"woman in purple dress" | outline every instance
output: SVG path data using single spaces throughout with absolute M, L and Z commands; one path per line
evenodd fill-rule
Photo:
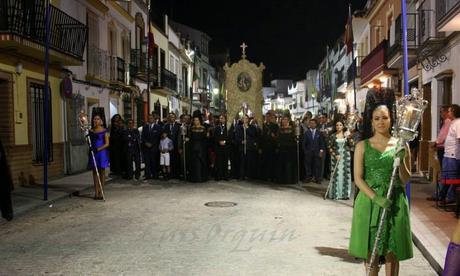
M 456 276 L 460 275 L 460 220 L 459 220 L 455 229 L 450 243 L 449 244 L 444 267 L 443 276 Z
M 94 115 L 92 122 L 92 128 L 89 132 L 89 136 L 91 140 L 91 147 L 93 151 L 96 165 L 94 162 L 90 151 L 89 158 L 89 166 L 93 171 L 93 177 L 95 190 L 95 194 L 94 199 L 99 200 L 103 199 L 101 187 L 99 185 L 96 170 L 97 169 L 99 173 L 99 179 L 102 187 L 105 183 L 105 170 L 109 165 L 109 154 L 108 150 L 109 144 L 109 137 L 107 129 L 103 127 L 103 122 L 100 115 Z

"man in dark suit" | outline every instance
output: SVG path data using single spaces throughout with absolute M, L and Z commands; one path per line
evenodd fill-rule
M 332 131 L 333 128 L 331 123 L 329 122 L 328 121 L 327 113 L 322 113 L 319 117 L 318 125 L 317 129 L 319 130 L 323 137 L 325 141 L 328 141 L 329 137 L 329 135 Z M 329 168 L 330 160 L 330 155 L 328 151 L 329 150 L 325 150 L 324 155 L 321 160 L 322 163 L 321 168 L 321 175 L 327 179 L 331 178 L 330 177 L 330 166 Z
M 170 152 L 171 175 L 174 178 L 178 178 L 180 173 L 180 162 L 179 149 L 178 140 L 180 133 L 180 129 L 181 125 L 176 120 L 176 115 L 171 112 L 168 116 L 168 120 L 166 124 L 163 125 L 163 132 L 166 132 L 168 136 L 173 142 L 173 151 Z
M 162 126 L 158 122 L 158 114 L 151 114 L 148 118 L 148 123 L 143 126 L 141 139 L 142 141 L 142 150 L 145 164 L 145 168 L 144 179 L 158 178 L 158 171 L 159 149 L 159 145 L 160 137 L 162 130 Z
M 309 129 L 306 130 L 304 134 L 303 145 L 305 164 L 306 182 L 310 182 L 314 177 L 314 182 L 320 184 L 322 179 L 321 170 L 321 160 L 324 156 L 326 148 L 326 144 L 323 136 L 317 128 L 317 123 L 316 119 L 311 119 L 309 123 Z

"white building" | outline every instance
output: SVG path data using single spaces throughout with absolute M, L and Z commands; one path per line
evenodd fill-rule
M 354 16 L 352 21 L 353 29 L 354 46 L 353 47 L 353 54 L 350 52 L 347 56 L 349 60 L 348 64 L 350 64 L 347 69 L 346 77 L 347 81 L 346 94 L 346 99 L 349 104 L 350 112 L 354 112 L 356 106 L 359 114 L 364 111 L 365 100 L 368 88 L 367 86 L 361 88 L 361 80 L 360 76 L 362 59 L 367 55 L 368 43 L 367 39 L 368 37 L 368 33 L 364 31 L 369 29 L 369 24 L 367 20 L 361 17 Z M 353 56 L 355 60 L 351 60 Z M 356 98 L 356 104 L 354 103 Z
M 303 114 L 307 111 L 306 96 L 306 89 L 305 80 L 300 80 L 302 81 L 297 81 L 288 87 L 288 95 L 292 97 L 292 102 L 289 106 L 290 114 L 291 112 L 292 119 L 302 118 Z
M 87 166 L 87 151 L 76 124 L 79 110 L 85 110 L 90 117 L 94 107 L 104 107 L 106 123 L 110 125 L 110 119 L 114 114 L 119 114 L 125 119 L 135 119 L 138 124 L 142 123 L 145 118 L 145 106 L 147 98 L 144 92 L 147 86 L 142 79 L 145 74 L 141 69 L 146 67 L 141 65 L 140 61 L 145 62 L 146 50 L 142 48 L 146 36 L 148 7 L 146 0 L 129 2 L 113 1 L 72 1 L 58 2 L 63 11 L 80 21 L 85 22 L 88 28 L 88 41 L 85 50 L 83 66 L 68 66 L 69 73 L 72 77 L 72 84 L 73 96 L 65 106 L 69 124 L 66 127 L 68 143 L 66 163 L 67 173 L 73 173 L 85 170 Z M 139 60 L 138 66 L 131 66 Z

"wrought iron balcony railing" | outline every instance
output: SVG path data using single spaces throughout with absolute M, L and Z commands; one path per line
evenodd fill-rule
M 110 82 L 115 83 L 125 83 L 125 78 L 126 66 L 125 62 L 122 58 L 116 57 L 111 57 L 109 58 L 110 62 Z
M 117 81 L 124 83 L 125 83 L 125 73 L 126 71 L 125 62 L 122 58 L 118 57 L 116 58 L 117 66 Z
M 394 32 L 391 32 L 390 37 L 389 43 L 386 54 L 387 61 L 391 60 L 398 55 L 402 57 L 402 48 L 403 42 L 402 29 L 403 31 L 402 24 L 402 17 L 400 14 L 395 21 Z M 415 50 L 418 44 L 417 35 L 417 14 L 413 13 L 409 13 L 407 16 L 407 46 L 409 50 Z M 411 60 L 408 61 L 411 62 Z
M 425 70 L 430 70 L 443 62 L 445 57 L 442 53 L 441 49 L 446 45 L 446 41 L 444 32 L 439 32 L 436 23 L 436 12 L 437 12 L 431 4 L 431 1 L 424 1 L 418 10 L 419 20 L 418 28 L 419 38 L 419 46 L 417 50 L 417 58 L 419 62 Z
M 449 21 L 457 14 L 460 12 L 460 0 L 436 0 L 436 17 L 438 26 L 443 25 Z
M 8 34 L 17 36 L 32 41 L 41 45 L 45 45 L 45 1 L 41 0 L 0 0 L 0 34 Z M 65 13 L 61 10 L 51 5 L 50 10 L 50 49 L 63 53 L 79 60 L 83 60 L 83 55 L 87 39 L 88 30 L 87 26 Z
M 161 68 L 160 86 L 166 88 L 167 88 L 175 92 L 177 92 L 177 77 L 175 74 L 168 70 L 164 68 Z
M 147 57 L 146 53 L 144 53 L 139 49 L 132 49 L 131 51 L 131 55 L 130 64 L 133 68 L 135 71 L 131 73 L 138 74 L 140 73 L 143 74 L 146 72 L 147 62 Z
M 139 78 L 145 81 L 147 80 L 147 68 L 150 74 L 149 77 L 151 82 L 155 82 L 158 77 L 158 72 L 157 59 L 153 57 L 148 59 L 147 53 L 142 52 L 140 49 L 131 49 L 131 57 L 129 66 L 130 68 L 130 74 L 131 78 Z M 148 63 L 149 60 L 150 65 Z
M 87 55 L 88 55 L 87 66 L 87 71 L 88 75 L 104 80 L 109 80 L 109 57 L 107 51 L 100 49 L 94 45 L 89 45 Z

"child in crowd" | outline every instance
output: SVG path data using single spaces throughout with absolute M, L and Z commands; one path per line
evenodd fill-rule
M 170 171 L 170 152 L 174 149 L 172 140 L 168 137 L 168 133 L 164 131 L 161 135 L 160 146 L 159 144 L 160 156 L 160 164 L 162 167 L 163 173 L 163 177 L 164 181 L 169 179 Z

